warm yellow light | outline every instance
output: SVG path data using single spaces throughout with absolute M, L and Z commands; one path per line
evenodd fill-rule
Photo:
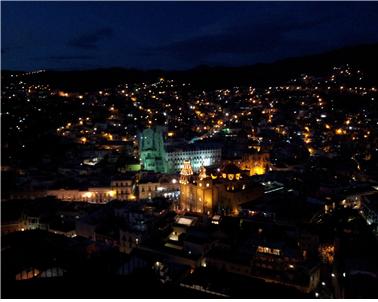
M 314 149 L 310 147 L 309 149 L 308 147 L 308 151 L 312 157 L 315 153 L 315 150 Z
M 253 146 L 253 147 L 256 151 L 260 152 L 261 148 L 261 146 Z
M 167 136 L 168 134 L 168 137 L 173 137 L 174 136 L 174 132 L 168 132 Z
M 344 133 L 343 129 L 339 128 L 338 129 L 337 128 L 335 132 L 338 136 L 339 135 L 345 134 Z
M 108 196 L 113 197 L 116 195 L 116 191 L 115 190 L 111 190 L 107 192 Z
M 93 192 L 85 192 L 85 194 L 84 192 L 82 196 L 85 198 L 91 198 L 93 196 Z
M 265 174 L 265 168 L 261 166 L 256 166 L 258 167 L 253 167 L 250 171 L 250 176 L 257 175 L 261 175 Z
M 328 124 L 325 124 L 326 129 L 330 129 L 332 127 Z
M 87 142 L 87 138 L 85 137 L 83 137 L 80 139 L 83 144 L 85 144 Z
M 59 91 L 58 94 L 59 96 L 64 97 L 69 97 L 69 94 L 62 91 Z

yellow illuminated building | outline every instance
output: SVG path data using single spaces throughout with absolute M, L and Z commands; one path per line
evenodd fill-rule
M 269 157 L 270 159 L 270 157 L 268 153 L 258 153 L 256 154 L 251 154 L 243 157 L 241 162 L 237 164 L 241 170 L 248 170 L 250 176 L 257 175 L 261 175 L 265 174 L 268 169 L 270 165 Z
M 181 210 L 198 213 L 211 214 L 215 212 L 222 212 L 228 214 L 237 214 L 239 206 L 244 203 L 255 199 L 263 194 L 262 188 L 252 182 L 248 175 L 244 175 L 242 171 L 234 164 L 229 164 L 219 171 L 211 173 L 207 175 L 205 167 L 201 167 L 198 175 L 193 175 L 189 160 L 185 162 L 180 175 L 180 206 Z

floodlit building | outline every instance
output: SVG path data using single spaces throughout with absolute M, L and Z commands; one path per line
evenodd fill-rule
M 117 192 L 110 187 L 97 187 L 95 188 L 88 188 L 88 190 L 68 189 L 48 190 L 46 194 L 48 196 L 52 196 L 63 201 L 77 201 L 93 203 L 106 203 L 117 198 Z
M 195 144 L 176 146 L 171 146 L 167 147 L 166 155 L 166 159 L 167 167 L 169 171 L 176 172 L 180 171 L 183 167 L 183 162 L 186 160 L 190 160 L 192 167 L 193 171 L 198 172 L 201 166 L 207 167 L 216 166 L 220 164 L 221 160 L 221 149 L 216 146 L 204 145 L 199 144 Z
M 139 200 L 149 199 L 157 197 L 177 197 L 179 192 L 179 184 L 175 176 L 163 175 L 164 176 L 158 175 L 144 175 L 138 180 L 137 185 L 137 196 Z
M 223 213 L 236 214 L 241 204 L 254 200 L 263 194 L 263 190 L 261 186 L 256 184 L 235 165 L 231 164 L 226 165 L 223 169 L 219 169 L 208 175 L 204 167 L 201 168 L 198 175 L 194 175 L 189 161 L 185 161 L 180 176 L 180 208 L 187 211 L 210 214 L 216 212 Z
M 163 138 L 163 128 L 159 126 L 158 127 L 145 129 L 140 136 L 140 159 L 144 170 L 165 173 L 172 173 L 180 171 L 182 169 L 184 160 L 190 160 L 194 171 L 198 171 L 201 166 L 205 166 L 206 167 L 219 165 L 221 160 L 221 148 L 217 146 L 213 146 L 208 144 L 195 143 L 191 144 L 185 144 L 165 145 Z
M 158 127 L 145 129 L 140 136 L 140 159 L 143 166 L 144 170 L 158 172 L 166 172 L 167 168 L 165 161 L 165 154 L 163 136 L 163 128 L 159 126 Z
M 270 164 L 269 157 L 270 159 L 269 153 L 258 153 L 254 154 L 250 154 L 245 156 L 244 155 L 241 161 L 238 165 L 240 169 L 244 170 L 248 170 L 250 176 L 256 175 L 260 175 L 264 174 L 269 170 Z
M 110 186 L 96 187 L 90 187 L 86 189 L 66 189 L 46 190 L 46 196 L 52 196 L 60 200 L 65 201 L 75 201 L 93 203 L 106 203 L 112 200 L 131 201 L 136 199 L 134 192 L 134 184 L 132 179 L 127 179 L 119 178 L 111 181 Z

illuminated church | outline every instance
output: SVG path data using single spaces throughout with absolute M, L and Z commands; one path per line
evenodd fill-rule
M 248 170 L 250 176 L 256 175 L 260 175 L 264 174 L 269 170 L 270 166 L 270 157 L 269 153 L 256 153 L 254 154 L 250 154 L 243 156 L 242 161 L 237 163 L 240 169 L 244 170 Z
M 180 208 L 185 211 L 209 214 L 217 213 L 230 214 L 237 214 L 239 206 L 244 203 L 251 201 L 263 195 L 263 188 L 258 184 L 254 183 L 249 175 L 241 170 L 235 165 L 231 163 L 227 164 L 222 168 L 211 172 L 206 171 L 205 167 L 201 167 L 197 175 L 194 174 L 190 161 L 185 161 L 180 174 Z
M 179 172 L 183 167 L 183 160 L 191 160 L 192 169 L 197 172 L 201 165 L 208 166 L 215 166 L 221 163 L 221 147 L 197 142 L 192 144 L 177 144 L 166 145 L 164 142 L 163 135 L 164 129 L 160 126 L 155 126 L 157 127 L 145 129 L 140 135 L 139 141 L 140 149 L 140 160 L 144 170 L 165 173 L 172 173 Z

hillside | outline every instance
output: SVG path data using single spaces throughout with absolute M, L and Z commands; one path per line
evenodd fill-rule
M 201 66 L 188 70 L 176 71 L 149 70 L 145 71 L 136 69 L 116 68 L 74 71 L 47 71 L 43 73 L 32 75 L 33 79 L 37 82 L 41 82 L 48 83 L 54 87 L 67 90 L 93 90 L 107 87 L 111 87 L 121 83 L 129 83 L 155 80 L 161 77 L 191 82 L 195 87 L 211 87 L 215 88 L 233 85 L 253 84 L 258 86 L 260 85 L 275 84 L 301 73 L 308 73 L 320 75 L 330 70 L 331 66 L 346 64 L 354 65 L 360 68 L 369 75 L 372 82 L 378 82 L 378 42 L 377 44 L 363 45 L 339 49 L 325 53 L 281 60 L 270 64 L 259 64 L 235 67 L 219 67 Z M 8 72 L 3 70 L 2 76 L 6 76 Z

